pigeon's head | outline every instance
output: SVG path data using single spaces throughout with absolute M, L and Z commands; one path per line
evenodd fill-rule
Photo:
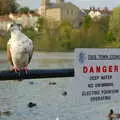
M 8 24 L 7 27 L 8 32 L 10 29 L 10 31 L 17 30 L 21 31 L 22 27 L 22 25 L 20 24 L 14 23 L 10 23 L 12 24 Z

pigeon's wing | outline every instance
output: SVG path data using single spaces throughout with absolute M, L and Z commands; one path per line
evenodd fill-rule
M 33 49 L 32 51 L 29 55 L 28 64 L 29 64 L 32 58 L 33 53 Z
M 13 63 L 11 55 L 10 47 L 10 43 L 7 43 L 7 55 L 9 63 L 13 66 Z
M 33 55 L 33 43 L 32 40 L 27 37 L 25 34 L 22 33 L 20 34 L 19 39 L 21 39 L 21 41 L 25 41 L 22 43 L 23 44 L 23 47 L 25 45 L 25 51 L 26 51 L 26 48 L 27 48 L 27 52 L 29 54 L 29 58 L 28 58 L 28 65 L 30 62 L 32 58 L 32 55 Z M 27 46 L 27 47 L 26 47 Z
M 29 39 L 29 47 L 30 47 L 29 51 L 29 55 L 28 64 L 29 64 L 32 58 L 33 53 L 34 49 L 33 51 L 33 45 L 32 40 Z

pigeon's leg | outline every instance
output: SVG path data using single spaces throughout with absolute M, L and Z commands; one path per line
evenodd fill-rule
M 14 71 L 14 66 L 12 66 L 11 68 L 10 66 L 10 71 Z
M 20 68 L 16 67 L 14 67 L 14 71 L 17 72 L 21 71 L 20 70 Z
M 10 71 L 19 72 L 21 70 L 21 69 L 13 66 L 11 68 L 10 66 Z M 24 79 L 21 78 L 16 80 L 21 81 Z M 19 74 L 20 74 L 21 73 L 19 73 Z
M 10 72 L 11 71 L 19 72 L 20 70 L 20 68 L 13 66 L 10 68 Z
M 28 72 L 28 69 L 26 64 L 23 69 L 27 75 Z

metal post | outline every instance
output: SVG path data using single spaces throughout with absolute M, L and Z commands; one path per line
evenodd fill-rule
M 53 78 L 62 77 L 60 78 L 65 77 L 73 77 L 74 75 L 74 69 L 72 68 L 70 69 L 42 69 L 28 70 L 27 74 L 23 71 L 18 72 L 8 71 L 10 70 L 4 71 L 0 71 L 0 81 L 9 80 L 24 79 L 30 79 L 45 78 Z

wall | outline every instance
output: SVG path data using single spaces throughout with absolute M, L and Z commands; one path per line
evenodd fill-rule
M 72 25 L 76 27 L 79 26 L 80 20 L 80 12 L 79 8 L 74 5 L 70 3 L 66 3 L 62 9 L 62 20 L 66 20 L 70 22 L 72 24 L 74 24 Z
M 50 8 L 52 9 L 47 9 L 46 12 L 46 17 L 51 20 L 58 21 L 62 20 L 61 19 L 61 9 L 59 8 Z

